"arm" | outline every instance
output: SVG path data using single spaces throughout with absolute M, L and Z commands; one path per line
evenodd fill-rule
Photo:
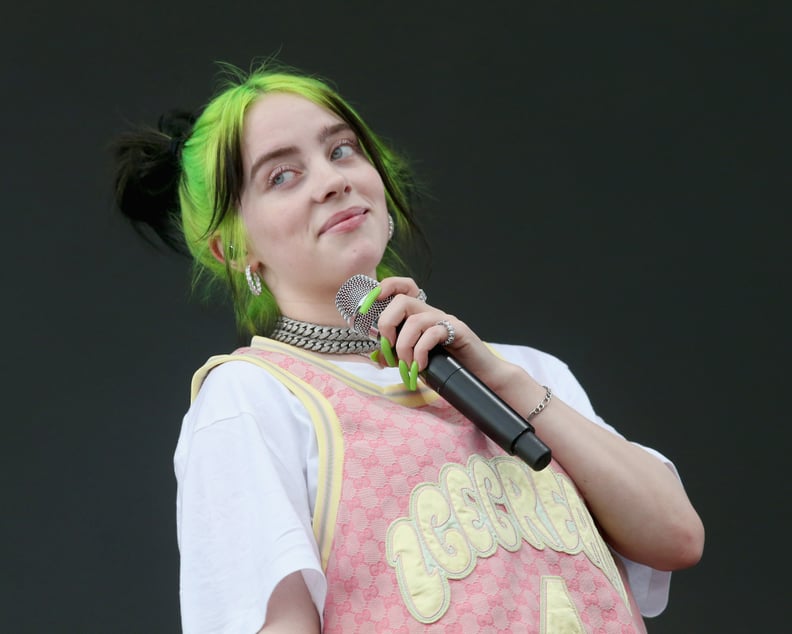
M 318 613 L 300 572 L 295 572 L 283 579 L 277 586 L 272 594 L 267 607 L 267 622 L 258 634 L 320 634 L 320 626 Z
M 316 605 L 324 603 L 324 579 L 311 526 L 311 500 L 305 478 L 307 446 L 315 440 L 310 422 L 300 420 L 291 395 L 264 370 L 242 361 L 223 364 L 210 373 L 185 420 L 175 457 L 178 486 L 177 520 L 181 560 L 180 591 L 184 632 L 235 631 L 256 632 L 269 617 L 270 598 L 280 582 L 300 569 Z
M 680 569 L 693 565 L 700 559 L 705 531 L 678 478 L 662 462 L 644 450 L 587 419 L 558 398 L 553 398 L 549 406 L 531 421 L 538 435 L 552 450 L 554 456 L 575 482 L 611 546 L 630 559 L 662 570 Z M 394 299 L 378 320 L 380 330 L 395 346 L 396 354 L 409 365 L 415 359 L 420 370 L 426 366 L 428 351 L 445 340 L 448 334 L 445 327 L 436 325 L 437 320 L 448 319 L 453 325 L 457 335 L 449 349 L 460 362 L 518 412 L 525 414 L 532 411 L 545 395 L 545 390 L 533 377 L 520 367 L 498 358 L 463 322 L 415 299 L 418 289 L 414 282 L 406 278 L 388 278 L 382 282 L 381 299 L 395 294 Z
M 588 420 L 561 400 L 554 397 L 550 405 L 531 421 L 537 433 L 552 449 L 555 457 L 574 480 L 607 540 L 615 550 L 635 561 L 660 570 L 673 570 L 692 566 L 699 560 L 703 546 L 704 533 L 702 524 L 676 475 L 657 458 L 640 447 Z M 518 412 L 531 411 L 544 396 L 544 389 L 519 367 L 506 368 L 504 382 L 492 388 Z

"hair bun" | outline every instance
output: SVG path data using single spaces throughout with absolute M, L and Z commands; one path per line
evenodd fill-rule
M 158 130 L 170 138 L 169 150 L 179 161 L 181 157 L 181 150 L 185 141 L 191 134 L 196 118 L 195 114 L 189 111 L 177 109 L 173 109 L 161 115 L 158 121 Z
M 157 130 L 142 127 L 122 135 L 116 141 L 113 147 L 116 163 L 115 197 L 118 208 L 148 240 L 152 237 L 144 228 L 149 227 L 167 246 L 181 253 L 188 253 L 180 226 L 178 189 L 181 174 L 180 161 L 181 148 L 191 133 L 196 117 L 191 112 L 183 110 L 172 110 L 160 117 Z

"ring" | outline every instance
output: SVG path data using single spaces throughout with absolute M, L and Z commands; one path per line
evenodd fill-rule
M 451 344 L 455 339 L 455 331 L 451 323 L 447 320 L 442 320 L 437 322 L 436 321 L 436 325 L 440 325 L 445 327 L 448 333 L 447 339 L 440 344 L 443 346 L 447 346 Z
M 427 298 L 427 294 L 425 293 L 423 289 L 419 289 L 418 296 L 417 294 L 417 299 L 422 302 L 426 302 Z

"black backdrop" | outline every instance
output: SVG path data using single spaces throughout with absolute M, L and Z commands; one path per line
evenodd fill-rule
M 564 359 L 581 380 L 600 414 L 629 436 L 673 457 L 709 532 L 701 565 L 675 575 L 668 610 L 648 623 L 649 632 L 756 632 L 777 630 L 790 592 L 772 572 L 789 563 L 789 491 L 784 464 L 790 446 L 789 415 L 781 409 L 787 374 L 789 312 L 788 141 L 790 44 L 788 3 L 693 3 L 681 8 L 547 1 L 538 3 L 388 2 L 93 3 L 5 7 L 0 22 L 2 168 L 4 215 L 4 374 L 2 568 L 0 630 L 7 632 L 176 632 L 179 628 L 174 476 L 171 462 L 192 371 L 207 357 L 236 345 L 230 310 L 205 307 L 189 297 L 189 263 L 146 246 L 112 210 L 108 141 L 130 121 L 152 122 L 170 106 L 200 106 L 214 88 L 215 59 L 247 66 L 253 57 L 279 52 L 281 60 L 332 79 L 377 130 L 409 155 L 429 190 L 422 214 L 434 251 L 434 272 L 424 284 L 432 302 L 464 318 L 486 339 L 534 345 Z

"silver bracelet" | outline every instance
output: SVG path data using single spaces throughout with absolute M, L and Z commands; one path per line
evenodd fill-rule
M 547 386 L 542 386 L 547 391 L 544 397 L 532 411 L 527 415 L 526 420 L 530 421 L 533 418 L 542 412 L 547 406 L 550 402 L 552 398 L 552 390 Z

